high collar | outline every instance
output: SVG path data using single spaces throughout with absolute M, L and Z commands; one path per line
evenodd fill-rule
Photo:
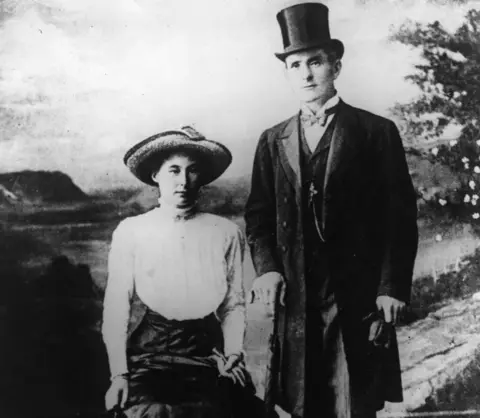
M 333 107 L 338 105 L 340 101 L 340 97 L 336 91 L 335 95 L 325 102 L 324 104 L 318 111 L 314 113 L 306 104 L 302 104 L 301 109 L 301 113 L 305 115 L 320 115 L 325 114 L 327 110 Z
M 192 218 L 196 215 L 197 211 L 197 207 L 196 202 L 188 207 L 180 208 L 168 204 L 163 201 L 162 198 L 158 198 L 159 206 L 157 209 L 159 214 L 163 217 L 167 219 L 171 219 L 173 221 L 185 221 Z

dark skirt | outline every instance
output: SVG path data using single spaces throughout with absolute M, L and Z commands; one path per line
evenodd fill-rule
M 234 411 L 235 405 L 248 403 L 243 401 L 254 397 L 254 388 L 252 383 L 247 389 L 236 386 L 230 379 L 219 376 L 216 360 L 212 356 L 213 348 L 223 351 L 223 336 L 220 324 L 214 314 L 201 319 L 180 321 L 170 320 L 147 308 L 144 317 L 129 339 L 127 346 L 127 353 L 130 375 L 128 401 L 124 413 L 129 418 L 230 418 L 238 416 Z

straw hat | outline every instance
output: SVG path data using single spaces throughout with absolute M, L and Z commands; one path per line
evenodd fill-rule
M 185 126 L 177 130 L 171 130 L 159 133 L 148 138 L 135 145 L 125 154 L 124 163 L 139 180 L 149 185 L 156 186 L 152 178 L 153 171 L 157 169 L 164 159 L 173 152 L 185 152 L 188 154 L 192 154 L 200 161 L 201 181 L 202 185 L 208 184 L 221 176 L 232 162 L 232 156 L 229 150 L 223 145 L 214 141 L 208 140 L 201 134 L 193 128 L 189 126 Z

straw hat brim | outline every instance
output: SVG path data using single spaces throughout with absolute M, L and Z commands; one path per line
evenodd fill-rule
M 232 162 L 232 156 L 229 150 L 223 145 L 215 141 L 204 139 L 191 139 L 186 136 L 174 131 L 158 134 L 148 138 L 131 148 L 125 155 L 124 162 L 131 172 L 136 177 L 141 181 L 152 186 L 157 186 L 152 177 L 153 171 L 159 168 L 161 163 L 171 154 L 177 152 L 193 155 L 198 160 L 200 167 L 200 179 L 202 185 L 210 183 L 222 175 Z

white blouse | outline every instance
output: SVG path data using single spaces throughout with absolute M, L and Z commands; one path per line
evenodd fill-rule
M 245 294 L 243 280 L 243 268 L 245 241 L 243 234 L 236 224 L 224 218 L 212 214 L 198 213 L 184 215 L 163 205 L 144 214 L 123 220 L 113 233 L 108 262 L 108 281 L 105 295 L 102 331 L 109 358 L 111 375 L 127 373 L 126 344 L 131 300 L 134 290 L 142 301 L 151 309 L 170 319 L 180 320 L 201 318 L 215 312 L 221 323 L 224 336 L 225 354 L 242 352 L 245 329 Z

